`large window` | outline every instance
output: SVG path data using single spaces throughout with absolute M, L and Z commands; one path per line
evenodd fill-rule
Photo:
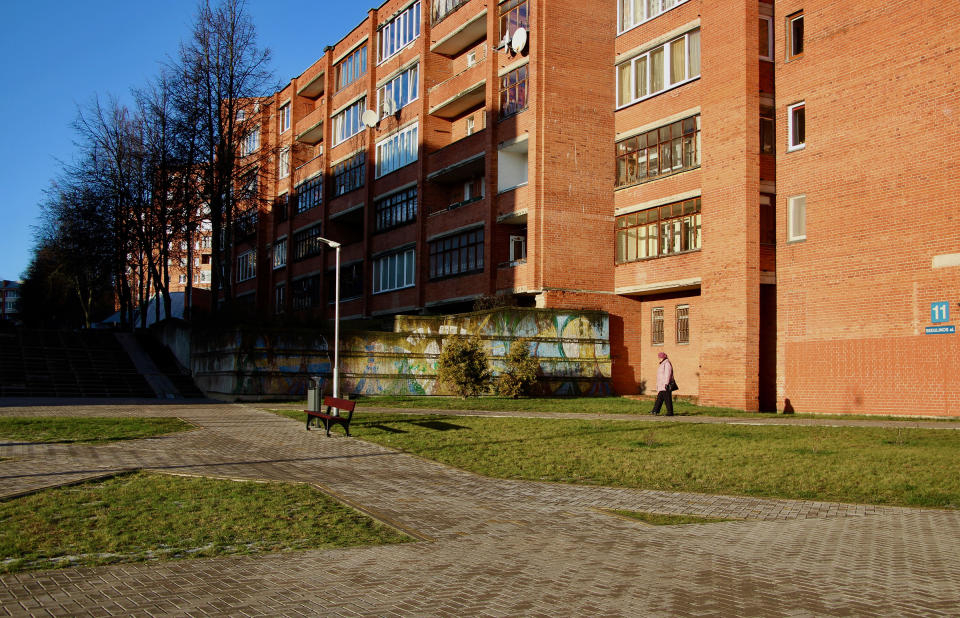
M 687 1 L 685 0 L 618 0 L 619 12 L 618 31 L 622 32 L 659 15 Z
M 333 145 L 336 146 L 361 131 L 364 127 L 361 118 L 365 108 L 365 96 L 334 116 L 332 117 L 332 129 Z
M 503 118 L 520 112 L 526 109 L 527 105 L 527 88 L 528 66 L 524 65 L 504 75 L 500 79 L 500 117 Z
M 240 282 L 252 279 L 256 276 L 256 259 L 254 251 L 248 251 L 238 255 L 237 274 L 237 280 Z
M 364 151 L 360 151 L 346 160 L 334 165 L 332 170 L 333 188 L 332 186 L 333 197 L 341 196 L 364 185 L 365 167 L 366 155 Z
M 320 254 L 325 245 L 321 239 L 321 225 L 318 224 L 295 233 L 293 238 L 294 248 L 294 261 L 300 261 Z
M 416 161 L 418 154 L 418 125 L 414 124 L 381 141 L 376 144 L 376 174 L 378 178 Z
M 699 197 L 617 217 L 616 222 L 616 263 L 624 263 L 666 256 L 701 249 L 701 201 Z
M 243 138 L 241 142 L 241 156 L 247 156 L 253 153 L 259 148 L 260 140 L 260 126 L 251 129 Z
M 429 275 L 431 279 L 436 279 L 482 271 L 484 267 L 484 231 L 482 227 L 476 229 L 434 240 L 429 243 L 430 253 L 430 264 Z
M 499 40 L 504 40 L 504 37 L 512 37 L 518 28 L 529 29 L 529 9 L 527 0 L 507 0 L 499 5 Z
M 662 345 L 664 342 L 664 309 L 661 307 L 654 307 L 651 312 L 651 344 L 656 345 Z
M 787 59 L 789 60 L 798 57 L 803 54 L 804 48 L 804 17 L 802 11 L 791 15 L 787 17 Z
M 400 51 L 420 35 L 420 15 L 421 3 L 419 0 L 385 24 L 379 31 L 379 61 L 382 62 Z
M 700 30 L 696 29 L 674 40 L 654 48 L 623 63 L 617 65 L 617 106 L 624 106 L 654 95 L 698 77 L 700 73 Z
M 415 64 L 381 86 L 377 91 L 377 105 L 381 119 L 386 116 L 384 100 L 391 99 L 393 106 L 392 114 L 397 112 L 412 101 L 418 99 L 419 64 Z
M 700 135 L 700 116 L 699 114 L 621 141 L 616 144 L 616 187 L 623 187 L 648 181 L 669 174 L 699 167 L 701 162 Z
M 805 195 L 799 195 L 788 198 L 787 216 L 788 220 L 787 238 L 788 242 L 792 242 L 801 241 L 806 239 L 806 200 Z
M 789 106 L 787 111 L 789 143 L 788 144 L 788 151 L 801 149 L 805 147 L 805 103 L 801 102 Z
M 415 221 L 417 214 L 417 188 L 415 186 L 392 194 L 375 201 L 376 231 L 385 231 Z
M 415 286 L 415 248 L 410 248 L 376 258 L 373 263 L 373 294 Z
M 303 182 L 296 186 L 296 193 L 294 197 L 295 207 L 296 213 L 301 213 L 316 207 L 322 203 L 322 182 L 323 174 L 318 175 Z
M 367 64 L 367 50 L 366 43 L 364 43 L 336 65 L 335 70 L 337 91 L 355 81 L 366 72 Z

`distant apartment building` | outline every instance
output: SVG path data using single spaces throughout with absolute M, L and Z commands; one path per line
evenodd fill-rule
M 21 281 L 2 280 L 0 283 L 0 321 L 17 321 L 20 317 L 20 311 L 18 305 L 20 294 Z
M 960 29 L 948 5 L 829 1 L 581 0 L 390 0 L 373 10 L 285 88 L 259 102 L 259 125 L 247 135 L 241 154 L 259 162 L 242 187 L 260 198 L 238 221 L 234 256 L 235 291 L 263 316 L 332 316 L 334 255 L 318 238 L 341 242 L 341 315 L 347 318 L 463 311 L 481 296 L 508 295 L 516 305 L 602 309 L 609 312 L 614 388 L 621 393 L 651 392 L 660 350 L 672 358 L 682 394 L 697 395 L 702 403 L 746 409 L 960 415 L 960 344 L 954 328 L 960 308 L 960 217 L 955 198 L 960 180 L 953 141 L 959 136 Z

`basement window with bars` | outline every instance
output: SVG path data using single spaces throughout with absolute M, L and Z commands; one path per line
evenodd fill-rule
M 687 344 L 690 342 L 689 321 L 689 305 L 685 304 L 676 306 L 676 343 L 681 344 Z
M 651 314 L 651 345 L 663 345 L 664 341 L 664 311 L 663 307 L 653 307 Z
M 699 114 L 621 141 L 616 144 L 616 177 L 615 184 L 617 188 L 634 185 L 652 180 L 662 176 L 700 167 L 701 162 L 700 131 L 700 116 Z
M 701 198 L 695 198 L 616 217 L 616 260 L 617 264 L 632 262 L 699 250 L 701 246 Z

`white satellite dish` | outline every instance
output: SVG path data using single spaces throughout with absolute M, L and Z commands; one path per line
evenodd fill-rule
M 373 128 L 377 126 L 378 120 L 378 115 L 376 111 L 368 109 L 363 112 L 361 116 L 361 121 L 369 128 Z
M 388 96 L 383 99 L 382 105 L 382 111 L 384 116 L 392 115 L 398 111 L 396 103 L 392 96 Z
M 510 37 L 509 33 L 506 33 L 500 43 L 493 49 L 498 50 L 508 48 L 510 44 Z
M 527 33 L 524 27 L 518 27 L 512 37 L 510 45 L 514 53 L 521 53 L 524 49 L 527 43 Z

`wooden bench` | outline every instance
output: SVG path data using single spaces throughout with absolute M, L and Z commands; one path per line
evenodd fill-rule
M 317 426 L 322 422 L 327 434 L 325 435 L 330 436 L 330 429 L 333 424 L 339 424 L 344 427 L 347 436 L 350 436 L 349 425 L 357 402 L 352 401 L 328 396 L 323 399 L 323 404 L 326 408 L 326 412 L 304 410 L 307 416 L 306 423 L 306 429 L 310 430 L 311 419 L 317 419 Z M 340 414 L 335 415 L 331 413 L 331 408 L 336 408 Z M 340 415 L 344 412 L 348 413 L 346 416 Z

